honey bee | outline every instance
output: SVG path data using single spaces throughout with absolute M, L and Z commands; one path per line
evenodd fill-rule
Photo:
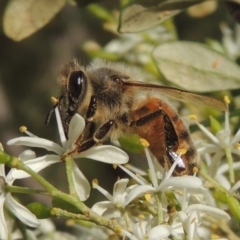
M 185 149 L 186 153 L 182 155 L 174 171 L 173 175 L 177 176 L 184 175 L 192 175 L 194 167 L 199 167 L 199 159 L 192 140 L 188 131 L 182 120 L 173 108 L 164 100 L 164 96 L 176 99 L 182 101 L 188 101 L 200 105 L 206 105 L 225 112 L 227 109 L 224 103 L 212 98 L 176 88 L 136 81 L 129 70 L 124 65 L 101 61 L 95 61 L 88 66 L 84 66 L 75 59 L 66 64 L 62 69 L 59 78 L 61 92 L 55 107 L 59 107 L 65 131 L 66 137 L 68 134 L 68 127 L 71 119 L 75 113 L 78 113 L 85 119 L 86 125 L 84 130 L 76 142 L 74 150 L 66 155 L 87 150 L 93 146 L 104 142 L 109 139 L 118 139 L 120 136 L 135 133 L 149 142 L 149 149 L 161 165 L 169 167 L 176 161 L 178 149 Z M 48 122 L 51 114 L 48 115 L 47 122 Z

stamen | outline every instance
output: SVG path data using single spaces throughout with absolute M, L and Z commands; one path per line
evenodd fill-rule
M 54 105 L 58 103 L 59 102 L 57 98 L 53 97 L 51 97 L 51 101 Z
M 174 162 L 169 170 L 170 171 L 166 174 L 165 179 L 166 179 L 170 178 L 174 170 L 181 159 L 182 154 L 181 153 L 179 154 L 178 155 L 176 159 L 176 161 L 174 161 Z
M 21 126 L 20 128 L 19 126 L 19 131 L 22 133 L 24 133 L 31 137 L 37 137 L 37 136 L 28 131 L 26 126 Z
M 187 150 L 188 149 L 179 149 L 175 152 L 179 155 L 183 155 L 186 154 Z
M 234 146 L 234 150 L 235 149 L 239 150 L 240 148 L 240 143 L 236 143 Z
M 199 171 L 199 168 L 198 167 L 194 167 L 193 169 L 193 173 L 195 177 Z
M 97 179 L 93 179 L 92 183 L 92 187 L 95 189 L 96 189 L 104 195 L 109 201 L 113 202 L 113 198 L 111 194 L 108 193 L 110 192 L 108 192 L 104 189 L 98 185 L 98 181 Z
M 141 143 L 143 147 L 149 147 L 150 145 L 146 139 L 142 138 L 140 138 L 140 143 Z
M 149 144 L 146 139 L 141 138 L 140 141 L 142 144 L 144 148 L 145 153 L 148 163 L 151 177 L 152 183 L 154 188 L 157 189 L 158 185 L 157 177 L 156 174 L 153 163 L 150 153 L 148 148 Z
M 219 141 L 206 127 L 196 121 L 196 122 L 198 126 L 211 140 L 217 145 L 219 145 Z
M 189 120 L 197 120 L 197 119 L 196 115 L 190 115 L 188 116 Z
M 144 195 L 144 196 L 147 202 L 150 202 L 151 198 L 151 194 L 147 193 Z
M 119 165 L 117 166 L 125 172 L 137 182 L 142 185 L 144 185 L 147 183 L 145 182 L 138 177 L 133 173 L 122 165 Z
M 228 96 L 226 94 L 224 97 L 224 102 L 228 105 L 229 105 L 231 101 L 230 100 Z
M 146 172 L 130 164 L 125 164 L 124 166 L 131 171 L 136 173 L 140 175 L 146 175 Z
M 98 180 L 97 179 L 93 179 L 92 182 L 92 188 L 95 189 L 96 188 L 98 184 Z
M 137 217 L 143 220 L 145 219 L 145 216 L 143 214 L 139 214 Z

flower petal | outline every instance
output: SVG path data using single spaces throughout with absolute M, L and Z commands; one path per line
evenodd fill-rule
M 4 208 L 5 194 L 0 194 L 0 239 L 8 239 L 8 231 L 5 219 L 4 212 Z
M 134 235 L 127 231 L 123 229 L 122 228 L 122 232 L 125 238 L 126 237 L 128 238 L 126 239 L 135 240 L 140 240 L 138 239 L 134 236 Z
M 72 157 L 77 158 L 79 157 L 84 158 L 88 158 L 99 161 L 112 164 L 124 164 L 128 162 L 129 158 L 127 154 L 125 152 L 118 148 L 113 146 L 107 145 L 103 146 L 97 146 L 93 147 L 88 150 L 77 154 Z
M 114 206 L 107 208 L 106 211 L 101 215 L 104 217 L 108 219 L 114 219 L 121 218 L 122 216 L 122 215 L 121 211 Z
M 138 223 L 134 224 L 133 228 L 133 232 L 135 236 L 139 239 L 144 239 L 149 227 L 148 222 L 146 221 L 139 221 Z
M 36 155 L 34 151 L 30 150 L 26 150 L 22 152 L 18 157 L 21 161 L 24 161 L 29 160 L 37 157 L 36 156 Z
M 172 228 L 168 225 L 158 225 L 160 226 L 153 227 L 147 234 L 149 240 L 154 240 L 163 239 L 167 237 L 173 233 L 173 232 Z
M 37 227 L 41 224 L 40 223 L 34 214 L 33 214 L 26 208 L 20 204 L 15 200 L 13 198 L 10 193 L 7 193 L 6 195 L 6 199 L 5 203 L 6 205 L 13 214 L 22 222 L 27 225 L 31 227 Z
M 114 185 L 113 194 L 113 199 L 119 198 L 117 197 L 120 195 L 122 195 L 126 188 L 129 181 L 129 179 L 122 179 L 118 180 Z
M 230 190 L 230 194 L 234 193 L 236 191 L 240 188 L 240 180 L 236 182 Z
M 67 140 L 66 138 L 64 129 L 61 116 L 60 117 L 59 107 L 55 107 L 55 114 L 57 123 L 58 129 L 60 140 L 62 144 L 63 147 L 65 147 Z
M 177 188 L 177 189 L 181 188 L 196 189 L 201 187 L 202 186 L 202 182 L 201 179 L 198 178 L 193 176 L 182 176 L 180 177 L 174 177 L 164 180 L 160 185 L 158 189 L 158 190 L 163 191 L 169 188 L 170 187 Z
M 49 140 L 41 138 L 31 137 L 20 137 L 12 139 L 7 142 L 8 145 L 20 145 L 34 147 L 43 148 L 49 151 L 52 151 L 60 155 L 63 154 L 63 148 L 59 145 Z
M 109 201 L 100 201 L 102 202 L 97 202 L 97 203 L 93 205 L 91 209 L 95 212 L 99 214 L 100 215 L 102 215 L 108 208 L 113 206 L 113 204 Z
M 5 176 L 5 165 L 4 164 L 0 164 L 0 176 L 4 178 L 5 178 L 6 174 Z
M 155 192 L 155 190 L 152 186 L 148 185 L 141 185 L 136 187 L 130 192 L 129 193 L 125 200 L 122 204 L 124 206 L 125 206 L 131 202 L 133 200 L 138 197 L 142 196 L 146 193 L 151 193 Z
M 85 201 L 89 196 L 90 195 L 90 191 L 91 187 L 88 181 L 84 175 L 78 167 L 76 163 L 73 160 L 72 167 L 73 171 L 72 172 L 73 180 L 75 189 L 78 196 L 81 201 Z
M 37 172 L 38 172 L 47 167 L 55 163 L 61 162 L 60 161 L 60 156 L 58 155 L 49 154 L 42 157 L 40 157 L 25 161 L 25 164 L 34 171 Z M 14 179 L 20 179 L 29 177 L 31 176 L 27 173 L 21 170 L 13 169 L 11 169 L 8 174 L 7 177 L 8 179 L 11 175 Z
M 199 221 L 199 215 L 196 211 L 192 211 L 194 212 L 191 212 L 190 216 L 188 216 L 186 223 L 186 229 L 185 229 L 188 234 L 188 238 L 191 239 L 197 239 L 197 229 Z
M 192 211 L 199 211 L 199 212 L 208 214 L 213 216 L 217 218 L 223 218 L 229 220 L 230 218 L 230 216 L 224 211 L 220 209 L 205 205 L 201 204 L 193 204 L 189 206 L 185 209 L 186 214 L 187 213 L 188 213 Z
M 82 132 L 85 126 L 85 122 L 83 118 L 78 114 L 75 114 L 72 118 L 69 125 L 69 131 L 68 135 L 69 139 L 67 143 L 67 145 L 65 149 L 66 151 L 71 150 L 76 141 Z

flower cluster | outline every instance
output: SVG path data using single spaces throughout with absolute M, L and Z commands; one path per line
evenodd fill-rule
M 201 179 L 195 176 L 188 176 L 172 177 L 172 173 L 181 157 L 181 154 L 169 171 L 162 170 L 158 170 L 150 153 L 147 147 L 145 147 L 145 152 L 148 159 L 149 167 L 149 175 L 151 182 L 147 181 L 144 177 L 139 174 L 140 170 L 134 173 L 123 166 L 118 166 L 135 180 L 136 184 L 128 186 L 129 179 L 121 179 L 116 182 L 114 186 L 113 195 L 112 195 L 98 185 L 96 181 L 93 182 L 93 187 L 99 190 L 109 200 L 97 203 L 91 208 L 104 217 L 117 219 L 121 222 L 124 229 L 123 232 L 129 239 L 134 240 L 151 239 L 149 240 L 160 239 L 190 239 L 196 239 L 199 237 L 206 239 L 210 239 L 208 227 L 203 224 L 207 218 L 211 217 L 225 221 L 229 220 L 230 216 L 224 211 L 212 205 L 208 190 L 204 187 Z
M 24 162 L 24 164 L 36 173 L 53 164 L 62 162 L 61 158 L 63 154 L 69 152 L 74 149 L 76 140 L 81 133 L 85 126 L 85 122 L 81 116 L 77 114 L 74 115 L 69 126 L 69 135 L 67 140 L 63 131 L 63 128 L 58 109 L 56 107 L 56 114 L 59 132 L 62 146 L 58 145 L 58 144 L 46 139 L 40 138 L 27 131 L 26 128 L 22 128 L 25 133 L 30 136 L 19 137 L 8 141 L 8 145 L 19 145 L 42 148 L 55 153 L 56 154 L 48 154 L 37 158 L 35 152 L 27 150 L 18 156 L 19 160 Z M 39 222 L 35 216 L 35 215 L 12 198 L 11 193 L 11 189 L 10 187 L 16 179 L 20 179 L 30 177 L 30 175 L 23 170 L 13 169 L 5 176 L 5 166 L 0 163 L 0 202 L 1 206 L 0 215 L 0 239 L 8 239 L 8 230 L 6 222 L 6 215 L 4 210 L 4 206 L 9 210 L 22 222 L 31 227 L 35 227 L 39 226 Z M 81 153 L 76 153 L 71 157 L 76 158 L 87 158 L 113 164 L 125 164 L 128 160 L 128 155 L 117 147 L 104 145 L 106 146 L 97 146 L 85 151 Z M 81 201 L 85 201 L 89 196 L 91 188 L 89 182 L 73 160 L 71 160 L 72 168 L 71 175 L 73 182 L 73 186 L 78 197 Z
M 80 153 L 75 150 L 67 164 L 71 164 L 71 170 L 68 175 L 70 194 L 64 194 L 50 186 L 38 177 L 36 177 L 52 197 L 56 196 L 73 205 L 82 212 L 69 212 L 64 209 L 54 208 L 49 212 L 53 216 L 61 216 L 71 219 L 78 219 L 97 223 L 97 226 L 92 224 L 86 227 L 81 224 L 74 224 L 75 228 L 79 235 L 88 239 L 109 239 L 113 234 L 133 240 L 182 239 L 225 239 L 223 234 L 219 236 L 211 230 L 211 224 L 221 221 L 225 225 L 230 218 L 229 214 L 218 206 L 206 182 L 198 176 L 172 176 L 176 166 L 181 159 L 181 152 L 176 153 L 174 164 L 168 169 L 162 168 L 149 151 L 147 140 L 141 139 L 148 164 L 149 171 L 147 172 L 130 165 L 123 166 L 128 160 L 128 155 L 117 147 L 105 145 L 95 147 Z M 37 173 L 46 167 L 62 161 L 62 155 L 72 151 L 75 147 L 76 140 L 82 132 L 85 126 L 83 118 L 76 113 L 70 123 L 68 141 L 65 136 L 58 110 L 56 108 L 56 113 L 61 142 L 61 146 L 51 141 L 40 138 L 24 130 L 28 136 L 16 138 L 9 141 L 9 145 L 20 145 L 43 148 L 54 153 L 39 157 L 31 150 L 24 151 L 18 158 L 27 168 L 12 169 L 5 175 L 3 163 L 0 167 L 1 185 L 0 198 L 0 239 L 8 239 L 14 236 L 12 225 L 7 223 L 14 220 L 9 216 L 9 211 L 25 224 L 31 227 L 37 227 L 45 222 L 37 220 L 34 214 L 11 197 L 12 192 L 20 192 L 21 188 L 12 186 L 14 180 L 34 176 L 30 171 Z M 226 196 L 235 197 L 231 195 L 240 188 L 240 181 L 232 185 L 224 174 L 228 169 L 227 164 L 220 164 L 220 160 L 226 153 L 226 148 L 237 154 L 239 150 L 235 146 L 239 139 L 239 130 L 233 138 L 229 129 L 229 116 L 226 112 L 225 126 L 214 135 L 207 130 L 204 126 L 198 123 L 199 128 L 214 142 L 212 144 L 201 142 L 197 145 L 199 153 L 204 157 L 208 165 L 209 176 L 218 181 L 224 186 Z M 91 188 L 88 181 L 73 159 L 82 157 L 113 164 L 129 175 L 129 178 L 118 179 L 114 185 L 112 194 L 100 186 L 97 180 L 93 180 L 92 187 L 100 192 L 106 197 L 106 201 L 97 202 L 89 209 L 83 202 L 89 197 Z M 27 231 L 28 235 L 38 236 L 41 228 L 39 230 Z M 240 164 L 233 162 L 233 170 L 239 169 Z M 214 168 L 211 164 L 219 165 L 218 170 L 214 172 Z M 215 162 L 211 163 L 210 158 Z M 12 163 L 12 167 L 17 166 Z M 78 239 L 69 235 L 73 239 Z

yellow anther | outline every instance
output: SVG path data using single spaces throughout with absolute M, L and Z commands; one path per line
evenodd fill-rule
M 193 169 L 193 173 L 197 173 L 196 174 L 199 172 L 199 168 L 198 167 L 194 167 Z
M 231 101 L 230 100 L 228 96 L 226 94 L 224 97 L 224 101 L 226 104 L 230 104 Z
M 128 164 L 124 164 L 124 167 L 128 169 L 130 169 L 131 165 L 127 163 Z
M 115 169 L 119 166 L 117 164 L 113 164 L 113 168 Z
M 98 180 L 97 179 L 93 179 L 92 182 L 92 188 L 96 188 L 98 185 Z
M 115 233 L 118 235 L 122 235 L 122 228 L 120 227 L 115 229 Z
M 149 147 L 149 145 L 150 145 L 146 139 L 142 138 L 140 138 L 140 143 L 141 143 L 143 147 Z
M 219 235 L 215 234 L 211 234 L 211 239 L 219 239 L 221 237 Z
M 54 97 L 51 97 L 51 101 L 53 104 L 57 104 L 58 103 L 58 99 Z
M 147 193 L 144 195 L 147 202 L 150 202 L 151 198 L 151 194 Z
M 240 143 L 236 143 L 234 146 L 235 149 L 240 149 Z
M 197 119 L 196 115 L 190 115 L 188 116 L 189 120 L 197 120 Z
M 69 226 L 74 226 L 76 223 L 76 221 L 72 219 L 70 219 L 66 221 L 66 225 Z
M 186 154 L 187 150 L 188 149 L 179 149 L 175 152 L 179 155 L 183 155 Z
M 145 216 L 143 214 L 139 214 L 138 217 L 138 218 L 143 219 L 145 219 Z
M 27 131 L 27 127 L 25 126 L 21 126 L 20 128 L 19 126 L 19 130 L 22 134 L 23 133 Z

